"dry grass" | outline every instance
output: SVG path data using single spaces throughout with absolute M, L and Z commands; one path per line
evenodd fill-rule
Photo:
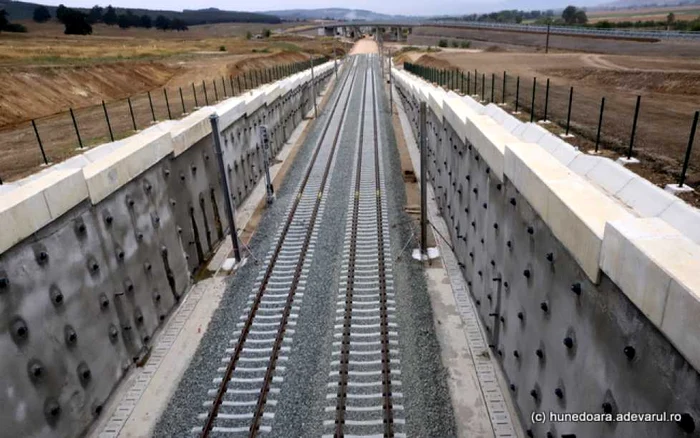
M 303 45 L 312 46 L 316 43 L 307 38 L 291 37 L 277 37 L 266 40 L 244 39 L 246 32 L 258 33 L 263 29 L 263 25 L 237 24 L 222 24 L 194 26 L 187 32 L 165 32 L 154 29 L 119 29 L 118 27 L 99 24 L 93 27 L 93 35 L 85 36 L 71 36 L 63 34 L 63 26 L 54 22 L 42 24 L 26 22 L 29 32 L 25 34 L 0 34 L 0 65 L 13 65 L 95 63 L 109 61 L 159 59 L 184 55 L 199 55 L 209 53 L 218 53 L 221 46 L 225 46 L 229 54 L 251 53 L 254 49 L 260 51 L 270 48 L 273 42 L 287 42 L 291 39 Z
M 152 122 L 153 117 L 146 92 L 151 90 L 155 119 L 178 118 L 182 113 L 238 92 L 238 73 L 306 60 L 311 55 L 331 56 L 335 49 L 342 55 L 347 48 L 334 43 L 332 38 L 317 38 L 277 34 L 284 26 L 271 27 L 257 24 L 222 24 L 195 26 L 186 32 L 164 32 L 153 29 L 123 29 L 101 25 L 94 26 L 94 34 L 89 36 L 66 36 L 58 23 L 39 24 L 27 21 L 29 32 L 25 34 L 0 34 L 0 81 L 3 91 L 0 95 L 0 175 L 3 181 L 16 179 L 36 171 L 42 160 L 34 133 L 29 120 L 35 118 L 49 160 L 57 162 L 77 153 L 77 136 L 67 109 L 73 107 L 84 143 L 91 145 L 106 141 L 106 126 L 101 100 L 106 102 L 114 134 L 117 138 L 134 132 L 126 97 L 131 97 L 136 125 L 140 130 Z M 266 27 L 271 28 L 273 36 L 267 39 L 245 39 L 246 32 L 259 33 Z M 166 106 L 163 86 L 167 89 L 170 109 Z
M 696 19 L 700 16 L 700 8 L 696 5 L 688 5 L 685 6 L 644 7 L 612 11 L 593 11 L 587 13 L 590 22 L 595 23 L 601 21 L 617 22 L 626 21 L 647 21 L 651 20 L 658 21 L 665 21 L 668 13 L 674 13 L 676 20 L 683 20 L 688 21 Z
M 594 148 L 601 98 L 606 98 L 602 136 L 602 149 L 613 158 L 625 154 L 629 144 L 636 97 L 641 94 L 641 105 L 634 145 L 634 155 L 641 159 L 643 164 L 629 168 L 661 186 L 677 181 L 688 140 L 693 113 L 698 109 L 698 96 L 700 92 L 700 61 L 681 58 L 658 58 L 568 53 L 543 54 L 535 53 L 471 53 L 465 54 L 445 52 L 419 58 L 418 62 L 443 68 L 448 64 L 471 74 L 471 93 L 474 94 L 473 78 L 476 68 L 478 79 L 477 93 L 481 94 L 483 80 L 484 100 L 488 103 L 491 99 L 491 74 L 495 72 L 494 89 L 494 101 L 500 104 L 505 96 L 506 108 L 512 111 L 516 92 L 516 77 L 520 77 L 519 108 L 522 120 L 529 121 L 532 102 L 533 77 L 537 78 L 535 106 L 536 121 L 543 117 L 545 102 L 545 82 L 550 79 L 548 118 L 552 123 L 541 126 L 561 134 L 566 123 L 570 87 L 574 87 L 571 121 L 571 131 L 577 136 L 569 142 L 586 151 Z M 691 157 L 687 184 L 700 188 L 700 150 L 696 148 Z M 507 71 L 506 91 L 503 95 L 503 71 Z M 687 199 L 695 205 L 700 206 L 700 199 Z

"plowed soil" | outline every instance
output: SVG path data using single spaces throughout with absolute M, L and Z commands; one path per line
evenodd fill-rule
M 562 133 L 566 126 L 569 96 L 572 86 L 573 93 L 570 128 L 575 137 L 567 140 L 585 152 L 594 149 L 602 97 L 605 101 L 600 147 L 609 157 L 616 158 L 626 153 L 630 143 L 637 95 L 641 96 L 639 116 L 633 144 L 633 155 L 641 160 L 641 164 L 629 168 L 661 186 L 677 182 L 686 150 L 694 112 L 700 108 L 700 60 L 674 57 L 643 57 L 569 53 L 525 53 L 521 52 L 481 53 L 440 52 L 419 57 L 418 63 L 444 68 L 446 64 L 470 74 L 470 94 L 481 94 L 483 89 L 485 103 L 491 102 L 492 73 L 493 77 L 493 101 L 501 105 L 505 99 L 506 109 L 513 111 L 517 92 L 518 96 L 520 118 L 529 122 L 532 105 L 533 81 L 536 77 L 534 120 L 543 120 L 546 105 L 547 118 L 551 123 L 541 125 L 556 133 Z M 695 145 L 691 157 L 686 183 L 700 189 L 700 135 L 696 135 Z M 684 194 L 683 198 L 700 207 L 700 197 Z M 474 81 L 475 69 L 478 81 L 475 93 Z M 503 93 L 503 76 L 506 72 L 506 87 Z M 516 92 L 518 77 L 520 86 Z M 550 86 L 546 89 L 547 79 Z
M 62 27 L 54 22 L 42 24 L 26 22 L 29 32 L 25 34 L 0 33 L 0 82 L 3 91 L 0 95 L 0 182 L 8 182 L 36 171 L 43 160 L 38 141 L 30 121 L 34 118 L 48 161 L 58 162 L 79 152 L 77 134 L 68 110 L 73 109 L 83 145 L 88 147 L 110 140 L 109 127 L 116 139 L 131 135 L 136 127 L 142 129 L 154 121 L 178 117 L 198 106 L 210 104 L 238 92 L 238 83 L 229 79 L 239 73 L 302 61 L 313 55 L 331 56 L 334 50 L 341 56 L 348 47 L 326 38 L 311 38 L 293 35 L 277 35 L 264 39 L 245 39 L 246 32 L 259 33 L 267 26 L 254 24 L 224 24 L 193 26 L 186 32 L 164 32 L 153 29 L 120 29 L 116 26 L 96 25 L 91 36 L 63 36 Z M 110 124 L 108 128 L 101 102 L 105 101 Z M 285 25 L 270 29 L 275 33 Z M 131 98 L 132 115 L 127 97 Z

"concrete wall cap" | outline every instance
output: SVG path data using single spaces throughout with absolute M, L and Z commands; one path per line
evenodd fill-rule
M 627 220 L 611 221 L 606 225 L 601 257 L 601 268 L 630 299 L 665 335 L 695 369 L 700 369 L 700 323 L 697 317 L 700 307 L 700 278 L 697 274 L 700 269 L 700 247 L 660 218 L 640 218 Z
M 3 231 L 0 235 L 0 255 L 4 252 L 27 237 L 35 233 L 52 221 L 58 218 L 88 197 L 88 191 L 81 169 L 66 169 L 62 170 L 53 170 L 34 180 L 22 186 L 16 186 L 15 190 L 0 195 L 0 221 L 3 225 Z
M 169 154 L 173 153 L 173 142 L 170 133 L 154 130 L 149 132 L 145 131 L 127 139 L 124 145 L 102 159 L 83 168 L 83 173 L 86 180 L 91 201 L 96 204 L 145 171 Z
M 586 173 L 586 177 L 601 187 L 610 194 L 615 194 L 631 180 L 637 177 L 633 172 L 607 158 L 603 158 Z
M 209 117 L 216 112 L 216 108 L 212 106 L 206 106 L 199 109 L 180 120 L 173 126 L 170 133 L 172 137 L 174 156 L 179 156 L 196 143 L 203 138 L 211 134 L 211 123 Z

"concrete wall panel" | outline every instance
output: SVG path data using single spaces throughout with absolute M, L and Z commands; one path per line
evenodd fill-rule
M 642 233 L 617 225 L 638 221 L 636 210 L 605 194 L 583 176 L 605 159 L 574 154 L 570 162 L 533 143 L 505 142 L 503 179 L 496 178 L 487 159 L 471 141 L 482 142 L 484 137 L 474 134 L 476 126 L 463 139 L 447 117 L 441 117 L 428 107 L 428 174 L 440 212 L 448 227 L 456 255 L 480 317 L 486 329 L 490 349 L 504 369 L 524 427 L 534 436 L 627 437 L 682 437 L 698 435 L 700 379 L 696 355 L 698 351 L 696 316 L 700 301 L 697 271 L 700 267 L 700 247 L 674 228 L 692 223 L 692 210 L 676 215 L 678 224 L 672 225 L 655 218 L 655 229 Z M 673 412 L 683 414 L 682 421 L 637 423 L 608 421 L 531 423 L 531 412 L 585 412 L 593 414 L 636 412 Z M 397 80 L 399 95 L 416 136 L 420 95 L 414 97 Z M 539 134 L 539 127 L 524 125 L 514 131 L 518 136 Z M 677 200 L 665 212 L 683 203 Z
M 245 108 L 239 99 L 200 110 L 179 122 L 163 122 L 127 139 L 97 147 L 73 159 L 10 186 L 0 194 L 0 217 L 5 231 L 0 234 L 0 339 L 2 376 L 0 380 L 0 422 L 3 436 L 64 437 L 80 436 L 94 418 L 100 414 L 103 404 L 130 366 L 142 360 L 149 351 L 154 333 L 190 286 L 192 273 L 201 268 L 227 233 L 228 225 L 222 186 L 213 145 L 209 115 L 216 110 L 221 112 L 223 153 L 234 205 L 240 205 L 262 176 L 263 160 L 256 129 L 263 122 L 271 130 L 272 152 L 276 154 L 307 111 L 312 108 L 311 84 L 307 80 L 286 94 L 265 102 L 265 94 L 256 90 Z M 333 72 L 325 66 L 316 75 L 316 90 L 320 91 Z

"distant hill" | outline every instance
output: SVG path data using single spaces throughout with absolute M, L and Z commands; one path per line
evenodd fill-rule
M 590 9 L 627 9 L 639 7 L 654 7 L 677 6 L 700 5 L 700 0 L 616 0 L 614 1 L 602 3 Z
M 169 18 L 179 18 L 185 21 L 186 25 L 191 25 L 232 22 L 265 23 L 276 24 L 282 22 L 277 16 L 258 13 L 231 11 L 224 11 L 214 8 L 194 10 L 172 11 L 159 10 L 137 9 L 128 8 L 134 15 L 147 15 L 154 19 L 160 14 Z M 0 0 L 0 9 L 4 9 L 9 13 L 11 22 L 24 19 L 32 19 L 34 9 L 40 4 L 18 1 Z M 57 6 L 47 6 L 53 18 L 55 16 Z M 117 14 L 121 14 L 126 12 L 127 8 L 115 7 Z M 85 12 L 89 12 L 89 8 L 73 8 Z
M 274 15 L 286 21 L 321 20 L 323 19 L 349 21 L 350 20 L 371 21 L 395 19 L 410 20 L 416 20 L 418 17 L 382 14 L 367 10 L 339 8 L 324 8 L 322 9 L 295 9 L 271 11 L 265 11 L 263 14 Z

